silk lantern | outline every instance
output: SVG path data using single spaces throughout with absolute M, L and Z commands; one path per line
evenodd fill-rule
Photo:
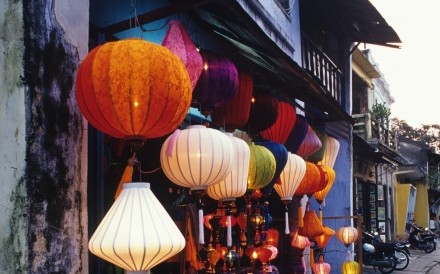
M 229 102 L 227 102 L 222 106 L 213 109 L 211 116 L 214 125 L 218 127 L 224 127 L 225 130 L 231 132 L 234 130 L 244 126 L 248 121 L 250 113 L 251 103 L 252 99 L 253 83 L 253 78 L 248 74 L 242 71 L 238 71 L 239 75 L 239 82 L 238 89 L 235 94 Z
M 223 105 L 231 100 L 237 91 L 239 84 L 239 78 L 237 69 L 233 62 L 227 58 L 216 54 L 212 52 L 204 51 L 202 55 L 204 63 L 204 69 L 193 91 L 193 99 L 200 104 L 203 114 L 207 115 L 211 113 L 212 109 Z
M 266 91 L 254 90 L 253 99 L 251 106 L 250 114 L 248 122 L 246 129 L 252 133 L 256 133 L 265 130 L 269 128 L 274 124 L 277 119 L 278 115 L 278 101 L 275 97 L 271 95 Z
M 288 152 L 286 148 L 286 147 L 281 144 L 275 142 L 269 141 L 264 141 L 262 142 L 255 142 L 256 145 L 260 145 L 265 147 L 273 154 L 275 158 L 276 166 L 275 173 L 272 179 L 269 183 L 269 184 L 262 188 L 261 190 L 263 194 L 269 195 L 271 194 L 273 189 L 273 185 L 278 182 L 279 182 L 279 177 L 285 166 L 287 162 L 288 158 Z
M 102 132 L 116 138 L 135 139 L 134 140 L 161 137 L 171 132 L 179 126 L 185 117 L 191 103 L 192 92 L 190 79 L 187 71 L 181 60 L 167 48 L 139 39 L 128 39 L 115 42 L 109 42 L 96 47 L 88 54 L 79 67 L 76 80 L 76 96 L 80 110 L 91 125 Z
M 251 143 L 249 144 L 250 152 L 250 159 L 247 190 L 256 190 L 261 188 L 267 185 L 272 179 L 275 173 L 276 167 L 276 162 L 274 157 L 272 153 L 266 148 L 262 146 Z
M 314 237 L 318 247 L 323 250 L 333 235 L 335 235 L 335 231 L 332 229 L 324 225 L 322 226 L 323 230 L 323 234 Z
M 303 115 L 297 114 L 295 121 L 295 123 L 286 141 L 285 145 L 288 150 L 289 151 L 296 154 L 298 149 L 303 141 L 307 134 L 308 128 L 309 126 L 307 120 Z
M 242 196 L 246 193 L 247 187 L 247 181 L 249 170 L 250 152 L 249 145 L 244 141 L 238 138 L 233 137 L 232 133 L 226 133 L 232 144 L 233 154 L 232 166 L 231 171 L 225 178 L 225 179 L 215 184 L 208 186 L 207 193 L 210 198 L 224 202 L 229 201 L 233 201 L 237 198 Z
M 312 162 L 317 163 L 323 159 L 326 148 L 326 147 L 328 136 L 324 129 L 319 128 L 315 128 L 315 132 L 321 142 L 321 147 L 315 152 L 311 155 L 307 157 L 307 160 Z
M 302 236 L 297 232 L 296 232 L 293 237 L 291 241 L 291 246 L 301 250 L 302 251 L 307 247 L 311 246 L 311 243 L 307 237 Z
M 292 198 L 300 184 L 305 174 L 306 170 L 306 164 L 304 160 L 300 157 L 292 153 L 288 152 L 288 159 L 286 164 L 283 170 L 280 175 L 281 184 L 275 184 L 274 187 L 275 190 L 280 197 L 280 199 L 284 202 L 285 206 L 285 234 L 289 234 L 288 207 L 287 208 L 288 203 L 292 200 Z
M 331 266 L 323 260 L 323 256 L 321 255 L 318 262 L 316 263 L 312 266 L 313 272 L 315 274 L 329 274 L 331 270 Z
M 297 151 L 297 154 L 305 159 L 306 159 L 311 155 L 317 151 L 322 147 L 322 144 L 319 138 L 311 126 L 309 124 L 308 128 L 307 133 L 303 141 Z
M 189 35 L 181 22 L 177 20 L 170 20 L 169 27 L 162 43 L 163 46 L 169 49 L 182 60 L 188 72 L 191 83 L 193 90 L 202 72 L 203 68 L 203 59 L 197 48 L 192 41 Z
M 326 186 L 328 182 L 328 178 L 325 173 L 321 166 L 313 164 L 313 163 L 306 161 L 306 171 L 302 180 L 295 193 L 295 195 L 301 196 L 305 195 L 312 196 L 315 192 L 323 190 Z
M 278 116 L 275 122 L 272 126 L 265 130 L 260 132 L 260 135 L 264 138 L 281 144 L 285 143 L 295 123 L 296 115 L 295 107 L 289 103 L 280 101 L 278 103 Z
M 359 264 L 355 261 L 344 261 L 341 268 L 343 274 L 357 274 L 360 272 L 359 269 Z
M 323 160 L 317 163 L 320 164 L 324 166 L 329 166 L 327 167 L 333 168 L 334 165 L 338 154 L 340 145 L 338 140 L 332 137 L 328 136 L 324 153 Z
M 304 226 L 299 228 L 298 233 L 299 234 L 306 237 L 310 238 L 314 238 L 323 234 L 324 232 L 321 222 L 316 214 L 313 210 L 307 209 L 304 215 Z
M 322 166 L 318 165 L 322 168 L 326 175 L 328 181 L 327 182 L 326 186 L 322 190 L 314 192 L 313 195 L 317 201 L 320 205 L 323 203 L 325 198 L 333 185 L 334 182 L 336 177 L 336 174 L 333 169 L 327 166 Z
M 179 229 L 155 196 L 150 189 L 150 183 L 127 183 L 123 185 L 123 190 L 114 203 L 92 236 L 89 242 L 89 250 L 97 256 L 128 271 L 128 273 L 149 273 L 148 270 L 178 253 L 185 247 L 185 239 Z
M 224 180 L 231 171 L 233 159 L 233 148 L 229 137 L 217 130 L 200 125 L 192 125 L 183 130 L 177 130 L 165 140 L 160 152 L 160 159 L 162 169 L 167 178 L 177 185 L 190 188 L 190 192 L 195 192 L 199 197 L 198 211 L 199 215 L 199 242 L 204 244 L 203 223 L 203 209 L 201 205 L 200 197 L 209 186 Z
M 358 236 L 358 232 L 356 228 L 349 226 L 345 226 L 340 228 L 339 228 L 336 234 L 337 239 L 340 241 L 348 248 L 348 246 L 352 243 L 357 240 Z

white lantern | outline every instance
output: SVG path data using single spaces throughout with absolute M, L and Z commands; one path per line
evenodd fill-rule
M 185 239 L 179 229 L 158 200 L 151 191 L 149 183 L 125 183 L 122 191 L 92 236 L 89 242 L 89 248 L 92 253 L 99 257 L 128 271 L 127 273 L 147 273 L 151 268 L 173 256 L 183 250 L 185 243 Z
M 326 143 L 325 149 L 322 161 L 321 161 L 317 164 L 320 164 L 324 166 L 329 166 L 327 167 L 333 168 L 334 165 L 339 151 L 340 144 L 338 140 L 332 137 L 328 136 Z

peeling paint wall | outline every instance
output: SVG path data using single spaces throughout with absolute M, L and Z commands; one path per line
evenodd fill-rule
M 88 1 L 25 1 L 10 0 L 0 2 L 0 187 L 0 273 L 88 273 L 87 226 L 87 187 L 86 183 L 87 167 L 87 137 L 86 124 L 76 104 L 75 91 L 75 78 L 78 65 L 87 52 L 88 44 Z
M 24 181 L 25 159 L 25 122 L 24 87 L 22 83 L 23 71 L 21 64 L 23 56 L 23 36 L 22 5 L 20 1 L 0 1 L 0 188 L 0 273 L 20 273 L 27 266 L 27 252 L 26 241 L 27 223 L 26 190 Z

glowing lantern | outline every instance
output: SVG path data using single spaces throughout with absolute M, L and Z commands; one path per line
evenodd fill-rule
M 264 138 L 281 144 L 285 143 L 294 125 L 296 117 L 296 112 L 294 106 L 289 103 L 280 101 L 278 103 L 278 116 L 274 124 L 269 128 L 265 130 L 260 132 L 260 135 Z
M 297 114 L 296 118 L 295 123 L 286 141 L 285 145 L 288 150 L 289 151 L 293 153 L 297 153 L 297 151 L 307 134 L 309 126 L 307 120 L 304 116 Z
M 315 237 L 323 234 L 324 232 L 322 225 L 318 217 L 314 211 L 312 210 L 307 210 L 304 215 L 304 226 L 299 228 L 298 233 L 299 234 L 306 237 L 311 238 L 315 238 Z
M 214 216 L 214 214 L 208 214 L 203 217 L 203 222 L 207 229 L 212 231 L 213 229 L 212 225 L 211 225 L 210 221 Z
M 288 158 L 288 152 L 286 148 L 286 147 L 281 144 L 275 142 L 269 141 L 266 141 L 262 142 L 257 142 L 254 144 L 259 145 L 260 145 L 265 147 L 274 155 L 276 163 L 276 168 L 275 173 L 271 181 L 263 188 L 261 190 L 263 193 L 268 195 L 272 193 L 273 187 L 275 183 L 279 182 L 279 178 L 280 174 L 283 170 L 287 162 Z
M 248 190 L 260 189 L 268 184 L 272 179 L 275 173 L 276 166 L 276 162 L 274 157 L 272 153 L 266 148 L 262 146 L 251 143 L 249 144 L 250 150 L 250 160 L 248 180 Z
M 315 132 L 321 142 L 322 145 L 321 146 L 318 150 L 311 155 L 307 157 L 307 160 L 316 163 L 322 161 L 326 148 L 327 141 L 328 137 L 327 133 L 322 129 L 318 128 L 315 128 Z
M 306 161 L 306 171 L 302 180 L 300 184 L 295 193 L 295 195 L 303 196 L 304 195 L 313 195 L 315 192 L 323 190 L 326 186 L 328 182 L 328 179 L 322 167 Z
M 266 244 L 269 245 L 273 246 L 278 247 L 279 235 L 279 233 L 277 229 L 271 228 L 267 230 L 266 235 Z
M 360 272 L 359 269 L 359 264 L 355 261 L 345 261 L 342 265 L 341 269 L 343 274 L 357 274 Z
M 76 82 L 76 97 L 82 113 L 91 125 L 100 131 L 116 138 L 135 139 L 157 138 L 166 135 L 178 127 L 185 117 L 191 102 L 191 83 L 186 68 L 180 59 L 167 48 L 139 39 L 128 39 L 115 42 L 108 42 L 93 49 L 82 62 L 78 70 Z
M 230 218 L 227 217 L 229 216 L 222 216 L 219 221 L 219 223 L 222 227 L 226 227 L 230 224 L 232 226 L 234 226 L 236 223 L 236 218 L 232 216 L 230 216 Z M 228 218 L 229 219 L 231 220 L 229 222 Z
M 177 20 L 171 20 L 169 26 L 168 30 L 166 34 L 162 43 L 163 46 L 169 49 L 181 59 L 185 66 L 188 72 L 191 82 L 192 88 L 194 88 L 202 72 L 203 68 L 203 61 L 202 57 L 194 44 L 188 34 L 181 22 Z
M 271 261 L 275 259 L 277 257 L 278 253 L 278 248 L 272 245 L 265 245 L 264 248 L 266 248 L 270 250 L 271 250 L 272 253 L 269 259 L 269 261 Z
M 328 227 L 324 225 L 322 226 L 324 234 L 314 237 L 317 244 L 320 249 L 324 249 L 328 242 L 335 233 L 335 231 Z
M 333 168 L 335 162 L 338 154 L 340 145 L 338 140 L 334 138 L 329 136 L 326 143 L 324 155 L 322 161 L 318 162 L 318 164 L 332 168 Z
M 254 91 L 253 99 L 251 107 L 250 114 L 247 127 L 253 133 L 262 131 L 267 129 L 273 125 L 277 119 L 278 115 L 278 100 L 267 92 L 259 91 Z
M 293 239 L 292 237 L 291 246 L 292 246 L 301 250 L 303 250 L 307 247 L 311 246 L 311 243 L 308 238 L 303 236 L 299 235 L 299 233 L 295 233 Z
M 289 234 L 288 207 L 287 208 L 288 203 L 292 200 L 292 198 L 304 177 L 306 170 L 306 164 L 304 160 L 300 157 L 296 155 L 289 152 L 288 155 L 288 159 L 285 167 L 281 173 L 280 178 L 281 184 L 275 184 L 274 187 L 275 190 L 278 194 L 285 205 L 285 234 Z
M 185 239 L 179 229 L 155 196 L 151 191 L 149 183 L 125 183 L 122 191 L 92 236 L 89 242 L 89 248 L 92 253 L 126 270 L 131 273 L 138 271 L 147 271 L 183 250 L 185 243 Z
M 245 72 L 239 71 L 239 83 L 237 91 L 231 100 L 220 107 L 213 109 L 211 116 L 213 120 L 214 125 L 218 127 L 224 127 L 226 131 L 231 131 L 243 126 L 245 126 L 248 121 L 250 112 L 253 86 L 253 78 Z
M 322 256 L 320 256 L 320 258 L 318 262 L 313 265 L 312 269 L 314 274 L 329 274 L 331 270 L 331 268 L 329 264 L 324 262 Z
M 333 185 L 334 181 L 335 181 L 336 175 L 333 169 L 329 167 L 325 166 L 321 166 L 321 167 L 324 171 L 326 173 L 327 179 L 328 180 L 326 185 L 323 190 L 318 191 L 313 194 L 318 203 L 322 204 L 325 198 Z
M 348 248 L 348 246 L 352 243 L 357 240 L 358 236 L 358 232 L 356 228 L 352 227 L 345 226 L 340 228 L 339 228 L 336 234 L 337 239 L 340 241 Z
M 234 63 L 225 57 L 220 56 L 210 52 L 202 52 L 202 56 L 204 61 L 204 69 L 193 91 L 193 99 L 201 104 L 202 113 L 207 114 L 211 112 L 213 108 L 219 107 L 230 101 L 233 97 L 238 89 L 239 81 L 238 72 Z
M 223 181 L 231 171 L 233 159 L 233 149 L 232 144 L 228 136 L 217 130 L 200 125 L 194 125 L 182 130 L 176 130 L 172 135 L 167 138 L 162 146 L 160 154 L 161 166 L 164 173 L 172 182 L 180 186 L 190 188 L 191 192 L 196 192 L 199 197 L 199 242 L 204 244 L 203 223 L 203 208 L 200 200 L 202 195 L 208 186 Z
M 303 141 L 297 151 L 297 154 L 305 159 L 306 159 L 311 155 L 317 151 L 322 147 L 322 144 L 319 138 L 311 126 L 309 124 L 307 133 Z
M 247 187 L 247 180 L 249 171 L 250 151 L 248 144 L 244 141 L 238 138 L 232 136 L 232 133 L 226 133 L 232 143 L 233 153 L 232 165 L 231 172 L 227 175 L 225 179 L 218 183 L 209 186 L 207 190 L 207 194 L 213 199 L 218 200 L 222 202 L 229 201 L 233 201 L 237 198 L 242 196 L 246 193 Z
M 258 255 L 258 259 L 262 264 L 262 273 L 267 273 L 266 266 L 270 259 L 272 255 L 272 250 L 264 247 L 258 247 L 256 250 L 256 251 Z

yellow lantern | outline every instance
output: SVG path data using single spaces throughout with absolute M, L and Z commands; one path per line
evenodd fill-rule
M 276 163 L 275 158 L 272 153 L 268 149 L 263 146 L 251 143 L 249 144 L 250 152 L 250 160 L 249 169 L 248 182 L 247 186 L 248 190 L 252 190 L 259 189 L 269 184 L 275 174 L 276 168 Z
M 357 240 L 358 236 L 358 232 L 356 228 L 352 227 L 345 226 L 340 228 L 339 228 L 336 234 L 337 239 L 340 241 L 347 247 L 352 243 Z
M 359 272 L 359 264 L 355 261 L 345 261 L 342 265 L 341 269 L 343 274 L 358 274 Z
M 318 202 L 318 203 L 322 204 L 325 198 L 333 185 L 334 181 L 335 181 L 336 175 L 333 169 L 327 166 L 321 166 L 325 173 L 328 181 L 325 187 L 321 190 L 313 193 L 313 195 Z

